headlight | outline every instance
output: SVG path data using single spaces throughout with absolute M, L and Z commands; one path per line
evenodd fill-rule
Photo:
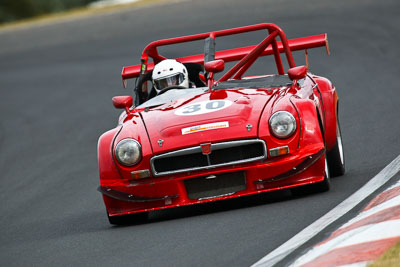
M 296 130 L 296 120 L 292 114 L 286 111 L 278 111 L 272 115 L 269 121 L 269 124 L 273 134 L 275 136 L 278 138 L 287 138 L 291 136 Z
M 115 154 L 118 161 L 120 163 L 127 166 L 131 166 L 136 164 L 140 161 L 142 156 L 141 147 L 138 141 L 137 141 L 133 139 L 122 139 L 117 145 L 115 149 Z

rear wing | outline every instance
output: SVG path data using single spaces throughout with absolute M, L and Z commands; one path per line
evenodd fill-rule
M 292 51 L 304 50 L 307 58 L 307 49 L 325 46 L 328 54 L 330 54 L 327 34 L 323 34 L 287 40 L 286 36 L 282 30 L 276 25 L 269 23 L 262 23 L 248 26 L 218 31 L 166 39 L 153 42 L 146 46 L 142 53 L 141 64 L 131 66 L 123 67 L 122 72 L 122 76 L 124 87 L 126 87 L 126 80 L 140 76 L 153 69 L 155 64 L 167 58 L 160 55 L 157 49 L 158 47 L 187 42 L 196 41 L 204 39 L 206 44 L 205 53 L 177 58 L 175 59 L 182 63 L 198 63 L 203 64 L 213 58 L 216 60 L 221 59 L 227 62 L 240 61 L 224 74 L 218 81 L 224 81 L 231 78 L 238 79 L 245 73 L 258 57 L 263 56 L 274 55 L 274 56 L 279 75 L 285 73 L 280 54 L 284 53 L 288 62 L 289 68 L 295 67 Z M 259 30 L 267 30 L 269 34 L 262 42 L 257 45 L 243 47 L 218 51 L 208 51 L 215 47 L 215 39 L 218 37 L 237 34 Z M 153 62 L 148 62 L 149 57 L 153 59 Z M 278 36 L 281 41 L 276 41 Z

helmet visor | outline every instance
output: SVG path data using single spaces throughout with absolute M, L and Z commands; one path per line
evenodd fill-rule
M 156 89 L 161 90 L 165 88 L 173 86 L 177 86 L 181 84 L 184 80 L 184 76 L 183 73 L 178 73 L 173 75 L 154 80 L 154 85 Z

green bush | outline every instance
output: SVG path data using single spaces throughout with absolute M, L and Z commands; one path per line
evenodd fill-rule
M 3 23 L 36 16 L 51 13 L 58 12 L 70 9 L 84 6 L 91 2 L 95 0 L 0 0 L 0 23 Z

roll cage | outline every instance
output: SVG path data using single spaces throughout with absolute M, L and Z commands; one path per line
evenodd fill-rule
M 141 64 L 124 67 L 122 71 L 122 78 L 126 88 L 126 80 L 141 76 L 152 70 L 155 64 L 167 58 L 159 54 L 158 47 L 201 40 L 205 40 L 205 50 L 204 54 L 200 54 L 176 58 L 177 61 L 184 63 L 198 63 L 203 65 L 206 62 L 214 60 L 221 59 L 227 62 L 238 61 L 235 65 L 224 74 L 217 82 L 221 82 L 230 79 L 240 79 L 255 61 L 259 57 L 263 56 L 274 55 L 276 66 L 279 74 L 285 74 L 285 72 L 280 54 L 284 53 L 286 57 L 289 68 L 295 67 L 295 63 L 291 51 L 304 50 L 307 56 L 307 49 L 318 47 L 325 46 L 329 55 L 329 48 L 327 34 L 322 34 L 288 40 L 284 32 L 277 25 L 270 23 L 263 23 L 254 25 L 247 26 L 223 30 L 198 34 L 172 38 L 155 41 L 147 45 L 142 53 L 141 60 Z M 215 51 L 215 40 L 219 37 L 238 34 L 260 30 L 267 30 L 268 34 L 266 38 L 257 45 L 236 48 L 227 50 Z M 152 62 L 149 62 L 149 58 L 152 58 Z M 279 36 L 280 41 L 276 41 Z

